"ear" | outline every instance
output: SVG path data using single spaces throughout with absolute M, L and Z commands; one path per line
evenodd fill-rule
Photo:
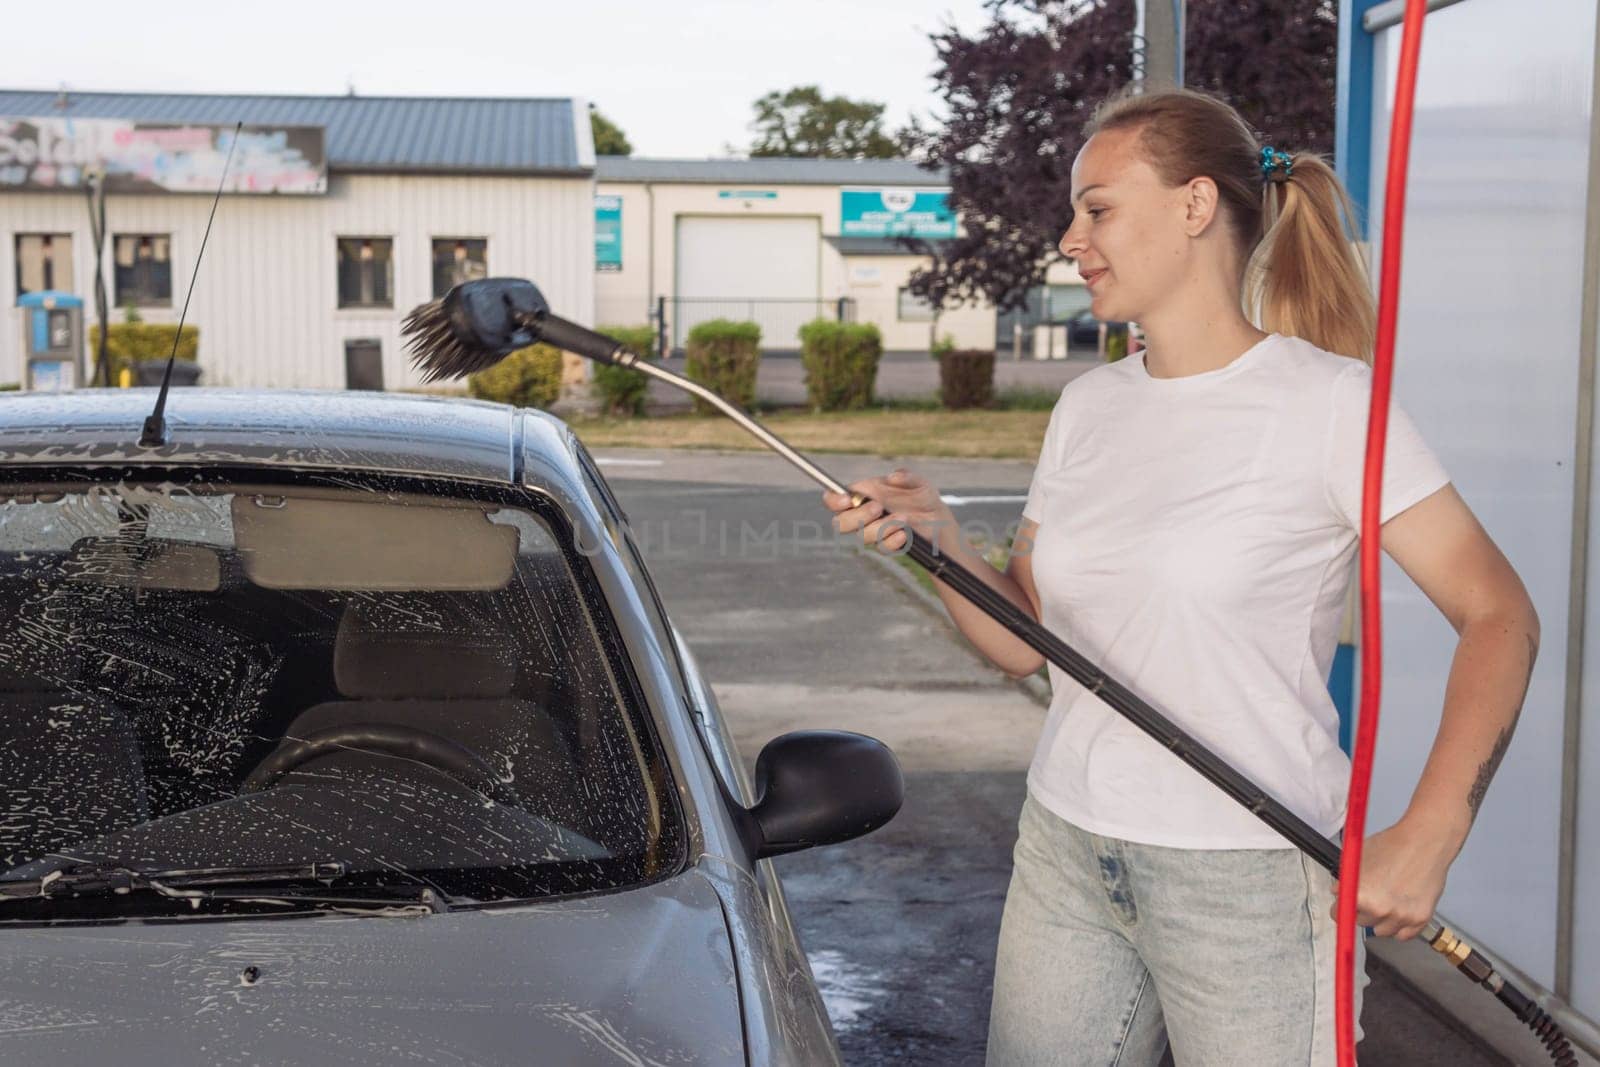
M 1186 234 L 1191 237 L 1197 237 L 1204 233 L 1218 215 L 1219 193 L 1214 180 L 1205 176 L 1198 176 L 1187 183 L 1180 192 L 1180 202 L 1184 212 L 1184 225 Z

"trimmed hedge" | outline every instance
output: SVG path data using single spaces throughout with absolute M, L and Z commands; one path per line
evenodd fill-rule
M 593 381 L 595 389 L 607 415 L 638 416 L 643 414 L 649 379 L 639 371 L 605 364 L 595 364 Z M 615 340 L 647 359 L 659 358 L 655 350 L 658 334 L 654 327 L 647 326 L 604 326 L 597 328 L 599 332 Z
M 710 389 L 745 410 L 755 405 L 761 331 L 758 323 L 715 319 L 696 324 L 689 332 L 686 345 L 686 374 L 689 379 Z M 696 396 L 692 402 L 696 414 L 713 414 L 717 409 Z
M 872 403 L 877 367 L 883 349 L 881 334 L 874 324 L 857 324 L 818 319 L 801 326 L 802 358 L 809 402 L 814 410 L 827 411 L 862 409 Z
M 940 393 L 942 406 L 952 410 L 990 406 L 994 398 L 995 353 L 991 350 L 966 349 L 946 352 L 940 361 Z
M 560 396 L 564 356 L 560 349 L 541 343 L 514 351 L 492 367 L 468 376 L 468 391 L 476 398 L 500 402 L 519 407 L 546 408 Z
M 1129 342 L 1128 333 L 1126 327 L 1107 330 L 1105 362 L 1116 362 L 1126 357 L 1128 353 Z
M 107 355 L 113 384 L 119 380 L 120 372 L 137 362 L 147 360 L 166 361 L 172 353 L 174 338 L 179 336 L 177 324 L 160 324 L 132 321 L 109 325 L 106 338 Z M 177 347 L 177 359 L 192 362 L 198 357 L 198 326 L 185 323 Z M 99 326 L 92 323 L 89 333 L 89 362 L 92 371 L 99 350 Z

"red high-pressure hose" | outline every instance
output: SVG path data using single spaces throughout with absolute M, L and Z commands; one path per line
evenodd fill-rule
M 1358 892 L 1368 800 L 1377 733 L 1382 676 L 1380 582 L 1380 511 L 1397 313 L 1406 186 L 1416 77 L 1427 0 L 1406 0 L 1387 169 L 1377 327 L 1365 457 L 1359 555 L 1361 602 L 1361 691 L 1342 844 L 1337 915 L 1335 1011 L 1338 1067 L 1354 1067 L 1354 966 Z

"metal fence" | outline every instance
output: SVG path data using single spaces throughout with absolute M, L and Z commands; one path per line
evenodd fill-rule
M 761 349 L 767 353 L 799 352 L 799 331 L 802 325 L 819 318 L 844 322 L 854 321 L 855 313 L 854 301 L 847 297 L 834 299 L 663 297 L 658 298 L 655 324 L 663 340 L 670 338 L 670 346 L 674 352 L 682 349 L 692 328 L 698 323 L 716 319 L 754 322 L 761 327 Z

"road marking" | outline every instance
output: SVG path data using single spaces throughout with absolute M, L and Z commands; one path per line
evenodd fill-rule
M 970 504 L 1010 503 L 1023 502 L 1027 500 L 1027 495 L 998 495 L 960 496 L 948 494 L 941 494 L 941 500 L 949 506 L 960 506 Z
M 658 459 L 646 459 L 603 457 L 596 457 L 595 461 L 598 466 L 627 466 L 650 467 L 662 466 L 665 461 Z

